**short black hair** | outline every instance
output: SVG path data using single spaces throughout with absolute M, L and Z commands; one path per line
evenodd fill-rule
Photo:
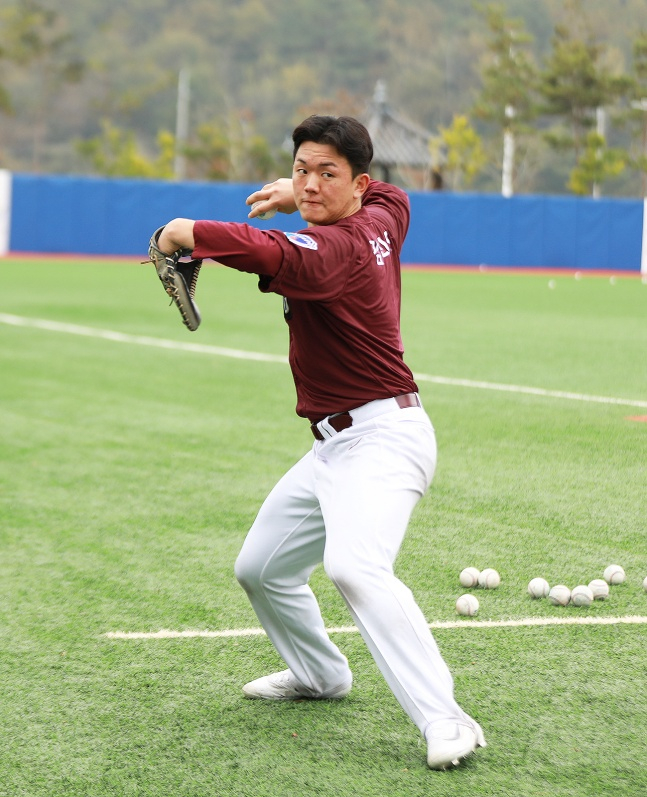
M 292 138 L 294 144 L 293 157 L 295 159 L 299 147 L 305 142 L 310 142 L 329 145 L 334 147 L 338 153 L 347 159 L 351 167 L 353 178 L 364 173 L 368 173 L 373 156 L 373 147 L 369 133 L 365 126 L 355 118 L 348 116 L 337 117 L 321 115 L 312 115 L 299 124 L 293 131 Z

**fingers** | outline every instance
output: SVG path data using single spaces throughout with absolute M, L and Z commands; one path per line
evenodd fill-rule
M 263 205 L 268 203 L 259 202 L 255 202 L 252 206 L 252 210 L 248 216 L 250 218 L 254 216 L 261 220 L 268 220 L 272 218 L 277 213 L 277 208 L 272 208 L 271 206 L 269 210 L 263 210 Z
M 256 192 L 245 202 L 252 205 L 250 212 L 248 214 L 248 218 L 256 218 L 267 213 L 272 213 L 272 216 L 278 209 L 269 201 L 256 199 L 252 199 L 250 203 L 251 197 L 255 197 L 259 192 Z
M 273 183 L 265 185 L 260 189 L 254 192 L 247 197 L 246 202 L 247 205 L 252 205 L 257 202 L 265 201 L 271 198 L 272 192 Z
M 252 193 L 246 200 L 246 204 L 253 206 L 248 216 L 250 218 L 256 218 L 260 216 L 279 211 L 288 214 L 295 212 L 296 208 L 293 191 L 292 180 L 288 178 L 281 178 L 273 182 L 266 184 L 260 189 Z

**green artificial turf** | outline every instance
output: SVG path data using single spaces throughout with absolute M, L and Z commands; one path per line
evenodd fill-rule
M 300 797 L 304 795 L 541 797 L 647 793 L 643 743 L 647 729 L 647 626 L 635 624 L 439 628 L 434 635 L 454 675 L 459 702 L 482 723 L 489 745 L 455 772 L 429 772 L 423 743 L 387 688 L 357 633 L 334 634 L 355 673 L 355 688 L 347 700 L 275 704 L 244 700 L 239 689 L 247 680 L 283 667 L 265 637 L 109 640 L 106 631 L 254 629 L 259 624 L 232 573 L 235 556 L 260 504 L 277 479 L 312 443 L 307 423 L 294 415 L 295 394 L 287 365 L 126 343 L 0 322 L 0 795 L 46 797 L 65 795 Z M 403 332 L 409 365 L 418 374 L 421 396 L 436 428 L 440 452 L 434 484 L 415 512 L 396 567 L 431 622 L 454 621 L 459 571 L 469 565 L 499 569 L 503 581 L 497 591 L 472 590 L 480 600 L 479 620 L 647 616 L 647 504 L 647 423 L 630 419 L 647 415 L 647 285 L 641 279 L 412 271 L 403 273 Z M 205 320 L 197 333 L 186 332 L 151 268 L 125 261 L 1 259 L 0 313 L 156 338 L 286 356 L 288 340 L 279 298 L 258 293 L 254 278 L 217 267 L 204 269 L 196 293 Z M 534 575 L 571 586 L 597 578 L 612 561 L 624 565 L 628 579 L 587 610 L 530 600 L 525 587 Z M 540 388 L 639 404 L 602 403 L 433 382 L 434 377 Z M 352 625 L 346 608 L 320 568 L 312 579 L 329 626 Z

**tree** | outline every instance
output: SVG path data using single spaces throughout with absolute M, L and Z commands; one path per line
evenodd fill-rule
M 175 137 L 168 131 L 159 131 L 157 140 L 159 151 L 158 157 L 152 160 L 142 154 L 132 131 L 125 131 L 114 126 L 108 121 L 103 121 L 101 135 L 87 140 L 77 142 L 77 148 L 80 154 L 90 162 L 95 172 L 102 175 L 120 177 L 138 177 L 162 179 L 171 179 L 173 175 L 173 167 L 175 151 Z
M 255 132 L 253 123 L 247 112 L 230 113 L 228 120 L 224 123 L 218 120 L 203 124 L 198 127 L 193 141 L 186 147 L 185 154 L 194 177 L 211 180 L 252 182 L 267 181 L 275 172 L 276 164 L 267 140 Z
M 6 113 L 10 113 L 12 109 L 10 94 L 6 87 L 0 83 L 0 111 Z M 9 39 L 6 43 L 0 40 L 0 61 L 9 59 L 9 54 L 7 48 L 11 37 L 6 35 L 3 38 Z M 0 10 L 0 21 L 2 24 L 3 31 L 6 30 L 7 19 L 9 18 L 13 10 L 12 8 Z
M 634 138 L 640 142 L 638 151 L 629 158 L 630 165 L 641 174 L 642 195 L 647 198 L 647 32 L 640 32 L 633 44 L 633 78 L 630 121 Z
M 221 120 L 227 135 L 229 115 L 246 109 L 253 113 L 256 129 L 269 141 L 274 157 L 304 109 L 363 114 L 377 80 L 385 80 L 395 106 L 428 130 L 451 125 L 454 114 L 467 114 L 487 145 L 490 162 L 477 184 L 495 191 L 500 183 L 501 135 L 511 135 L 516 148 L 513 189 L 561 190 L 574 163 L 572 139 L 565 154 L 550 150 L 542 136 L 516 128 L 525 123 L 522 92 L 511 101 L 506 92 L 525 81 L 514 77 L 522 58 L 542 71 L 556 21 L 569 25 L 574 40 L 591 41 L 574 15 L 564 18 L 565 0 L 480 0 L 482 4 L 499 3 L 506 13 L 476 14 L 471 0 L 304 0 L 298 4 L 287 0 L 195 0 L 188 4 L 164 0 L 97 2 L 93 0 L 0 0 L 0 135 L 7 164 L 16 170 L 72 171 L 85 168 L 74 145 L 75 139 L 101 135 L 101 118 L 124 130 L 134 130 L 143 152 L 154 153 L 159 129 L 175 130 L 178 73 L 183 66 L 191 70 L 191 134 L 201 125 Z M 596 40 L 605 43 L 596 67 L 624 67 L 623 57 L 644 21 L 645 0 L 587 0 L 581 4 Z M 645 113 L 634 110 L 632 156 L 638 157 Z M 526 125 L 543 128 L 559 120 L 570 136 L 568 118 L 558 113 Z M 59 69 L 68 65 L 68 76 L 85 62 L 81 82 L 69 83 Z M 498 107 L 493 117 L 474 107 L 486 98 Z M 51 44 L 65 36 L 57 50 L 45 55 L 38 42 Z M 57 11 L 57 17 L 37 13 L 38 8 Z M 614 128 L 609 131 L 609 146 L 616 146 Z M 625 184 L 617 181 L 612 190 L 624 191 Z M 586 112 L 590 123 L 595 115 L 593 107 Z M 582 140 L 595 125 L 584 126 Z
M 516 170 L 516 159 L 515 154 L 520 137 L 530 131 L 530 123 L 537 117 L 537 107 L 534 97 L 537 75 L 537 70 L 528 49 L 533 39 L 525 30 L 523 20 L 505 18 L 503 6 L 495 4 L 476 7 L 485 18 L 489 32 L 488 49 L 481 74 L 482 90 L 473 108 L 474 115 L 493 126 L 499 135 L 499 151 L 503 151 L 502 174 L 502 194 L 509 195 L 513 193 Z
M 46 49 L 50 29 L 55 23 L 57 17 L 56 13 L 45 9 L 32 0 L 24 0 L 0 9 L 1 36 L 0 41 L 0 59 L 24 65 L 41 58 Z M 8 113 L 14 111 L 9 90 L 0 84 L 0 110 Z M 50 38 L 49 47 L 57 47 L 58 43 Z
M 33 81 L 29 92 L 24 95 L 28 97 L 29 104 L 30 130 L 32 142 L 32 165 L 37 171 L 40 167 L 41 155 L 55 97 L 63 84 L 78 82 L 83 74 L 85 65 L 82 59 L 73 52 L 73 40 L 60 16 L 56 12 L 41 5 L 35 0 L 19 0 L 21 1 L 2 10 L 2 17 L 5 27 L 5 41 L 0 53 L 17 64 L 29 68 Z M 0 91 L 0 100 L 6 109 L 12 107 L 7 91 Z
M 440 134 L 446 149 L 446 159 L 442 170 L 451 174 L 450 187 L 456 192 L 464 185 L 468 186 L 482 169 L 487 160 L 480 137 L 471 125 L 468 118 L 463 115 L 455 115 L 451 126 L 447 128 L 439 127 Z
M 542 112 L 549 116 L 556 117 L 561 123 L 546 134 L 546 140 L 554 150 L 573 150 L 577 166 L 586 147 L 587 134 L 596 125 L 596 109 L 615 105 L 629 89 L 630 81 L 625 75 L 615 75 L 601 63 L 603 52 L 602 46 L 593 40 L 591 33 L 587 30 L 581 6 L 581 0 L 573 0 L 568 5 L 570 12 L 570 25 L 557 25 L 553 36 L 552 51 L 540 75 L 539 88 L 543 101 Z
M 624 170 L 626 162 L 626 153 L 619 149 L 607 148 L 605 137 L 596 131 L 590 131 L 586 136 L 584 149 L 577 164 L 571 173 L 567 187 L 577 195 L 591 195 L 595 189 L 611 177 L 617 176 Z

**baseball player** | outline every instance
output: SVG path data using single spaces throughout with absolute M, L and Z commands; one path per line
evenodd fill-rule
M 411 591 L 394 575 L 393 566 L 413 509 L 430 484 L 437 461 L 434 429 L 421 403 L 411 371 L 404 362 L 400 328 L 400 253 L 410 220 L 407 195 L 396 187 L 369 178 L 373 147 L 367 129 L 352 117 L 312 116 L 293 131 L 294 159 L 292 179 L 281 179 L 250 195 L 251 218 L 275 209 L 288 213 L 298 210 L 308 226 L 302 232 L 261 231 L 249 225 L 204 220 L 174 219 L 151 238 L 151 257 L 161 277 L 179 267 L 179 256 L 189 254 L 195 259 L 185 280 L 174 278 L 192 303 L 199 263 L 208 257 L 237 270 L 258 274 L 260 291 L 281 294 L 289 333 L 289 359 L 297 394 L 296 413 L 310 422 L 314 446 L 277 484 L 262 506 L 236 561 L 235 571 L 273 645 L 288 669 L 258 678 L 242 688 L 246 697 L 272 700 L 341 699 L 351 691 L 352 675 L 346 658 L 329 638 L 316 600 L 307 582 L 320 561 L 346 604 L 380 670 L 400 704 L 426 739 L 428 767 L 441 770 L 457 764 L 485 742 L 481 727 L 459 707 L 453 695 L 453 680 Z

